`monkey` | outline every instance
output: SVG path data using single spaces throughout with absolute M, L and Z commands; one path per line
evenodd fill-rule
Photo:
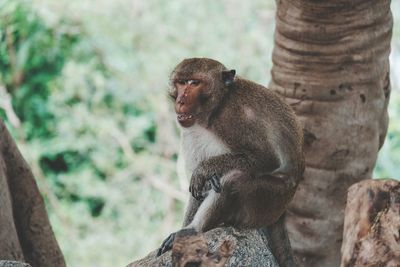
M 268 239 L 270 248 L 280 266 L 296 266 L 284 224 L 284 213 L 295 192 L 304 171 L 303 132 L 292 108 L 277 94 L 261 85 L 236 75 L 236 70 L 226 68 L 223 64 L 215 60 L 206 58 L 190 58 L 184 60 L 175 67 L 170 76 L 171 88 L 169 92 L 181 130 L 181 150 L 187 174 L 191 177 L 189 191 L 191 195 L 184 220 L 184 229 L 193 228 L 197 231 L 204 232 L 220 226 L 231 226 L 239 228 L 262 228 Z M 172 233 L 163 243 L 158 251 L 158 256 L 171 249 L 175 233 Z

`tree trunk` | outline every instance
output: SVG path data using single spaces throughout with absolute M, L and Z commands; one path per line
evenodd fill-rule
M 326 1 L 304 0 L 277 0 L 275 43 L 273 58 L 272 78 L 270 88 L 285 97 L 295 110 L 304 126 L 305 140 L 306 172 L 287 214 L 287 227 L 295 254 L 301 266 L 339 266 L 344 216 L 344 206 L 348 187 L 358 181 L 371 177 L 379 149 L 382 145 L 386 134 L 388 121 L 387 108 L 390 93 L 389 70 L 389 57 L 392 26 L 392 19 L 389 0 L 346 0 Z
M 44 203 L 37 186 L 32 173 L 29 167 L 19 152 L 13 140 L 0 119 L 0 227 L 0 260 L 13 260 L 27 262 L 33 266 L 48 267 L 61 267 L 65 266 L 64 258 L 55 239 L 45 208 Z

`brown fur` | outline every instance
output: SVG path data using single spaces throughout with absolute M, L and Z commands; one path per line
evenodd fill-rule
M 304 171 L 303 142 L 303 134 L 293 111 L 277 94 L 254 82 L 237 77 L 230 83 L 226 83 L 226 77 L 231 78 L 227 68 L 217 61 L 204 58 L 185 59 L 176 67 L 171 76 L 173 87 L 171 95 L 175 101 L 175 109 L 177 113 L 194 114 L 189 123 L 185 122 L 181 123 L 183 127 L 189 127 L 196 123 L 211 132 L 220 139 L 230 152 L 203 160 L 192 173 L 190 191 L 195 198 L 208 187 L 209 179 L 215 174 L 221 178 L 221 192 L 217 194 L 217 200 L 207 211 L 199 230 L 204 231 L 223 225 L 228 225 L 245 228 L 257 228 L 269 226 L 269 230 L 277 229 L 275 233 L 269 233 L 272 249 L 275 254 L 292 253 L 288 251 L 283 253 L 282 247 L 290 247 L 281 217 L 293 196 Z M 189 225 L 202 202 L 191 198 L 184 225 Z M 287 259 L 287 255 L 275 255 L 282 266 L 293 266 L 294 261 Z M 177 81 L 188 80 L 199 80 L 201 84 L 194 86 L 182 82 L 177 85 Z

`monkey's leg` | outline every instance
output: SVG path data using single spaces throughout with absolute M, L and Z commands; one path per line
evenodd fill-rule
M 202 201 L 197 200 L 193 197 L 191 195 L 189 201 L 188 205 L 184 218 L 183 226 L 185 227 L 186 226 L 192 221 L 198 209 L 202 202 Z
M 193 228 L 192 226 L 188 226 L 188 224 L 194 220 L 194 217 L 197 212 L 203 201 L 195 199 L 195 198 L 191 196 L 189 200 L 189 202 L 185 215 L 183 225 L 184 229 Z M 157 253 L 157 256 L 159 256 L 171 249 L 177 232 L 170 234 L 163 242 L 160 247 Z M 209 194 L 209 193 L 213 190 L 203 191 L 202 195 L 206 200 Z
M 157 257 L 158 257 L 167 251 L 171 249 L 176 235 L 176 231 L 175 233 L 170 234 L 163 242 L 157 252 Z
M 217 194 L 213 190 L 209 190 L 206 197 L 203 202 L 199 201 L 192 197 L 190 199 L 188 208 L 186 214 L 185 213 L 184 229 L 193 228 L 197 231 L 201 229 L 196 225 L 201 222 L 201 217 L 206 215 L 204 213 L 210 204 L 210 202 L 213 202 L 215 198 L 214 194 Z M 177 232 L 171 234 L 164 240 L 159 249 L 156 256 L 159 256 L 171 249 L 172 249 L 173 243 Z
M 241 187 L 240 185 L 233 185 L 239 182 L 239 184 L 248 183 L 247 181 L 249 176 L 242 171 L 235 169 L 230 171 L 220 179 L 216 176 L 210 178 L 211 189 L 207 192 L 209 193 L 198 209 L 192 221 L 188 226 L 193 228 L 198 231 L 204 232 L 217 227 L 223 224 L 235 226 L 237 221 L 242 219 L 239 209 L 240 205 L 237 195 L 240 191 Z M 221 192 L 219 194 L 215 191 Z
M 195 213 L 193 218 L 190 223 L 183 229 L 189 229 L 191 228 L 197 231 L 204 232 L 211 229 L 215 228 L 219 226 L 223 223 L 228 221 L 226 216 L 235 212 L 235 209 L 232 209 L 229 203 L 228 194 L 224 193 L 218 193 L 213 190 L 215 189 L 210 189 L 207 193 L 205 199 L 201 202 L 193 198 L 190 199 L 190 205 L 192 209 L 189 208 L 186 214 L 185 223 L 186 226 L 186 220 L 189 220 L 193 213 Z M 171 249 L 176 235 L 176 233 L 172 233 L 167 239 L 165 239 L 157 253 L 158 256 Z M 197 209 L 192 207 L 199 205 Z
M 211 215 L 210 212 L 214 207 L 217 199 L 218 197 L 216 192 L 212 190 L 211 189 L 207 196 L 204 200 L 199 207 L 196 213 L 195 214 L 193 219 L 187 227 L 189 228 L 193 228 L 198 231 L 201 231 L 203 227 L 202 227 L 206 218 Z
M 185 230 L 187 228 L 191 228 L 192 227 L 187 227 L 190 222 L 194 220 L 193 219 L 199 208 L 202 202 L 198 200 L 191 196 L 190 197 L 189 202 L 184 218 L 183 226 Z M 157 253 L 157 256 L 159 256 L 171 249 L 176 235 L 176 232 L 171 234 L 163 241 Z
M 211 189 L 218 193 L 221 191 L 221 185 L 219 180 L 220 180 L 218 176 L 214 174 L 204 186 L 199 199 L 194 198 L 196 197 L 190 196 L 189 201 L 184 218 L 184 222 L 183 225 L 184 227 L 188 225 L 193 219 L 197 211 L 204 199 L 206 199 L 208 195 L 212 190 Z
M 237 209 L 237 202 L 228 194 L 222 190 L 220 194 L 211 189 L 205 199 L 201 204 L 196 213 L 193 219 L 187 228 L 193 228 L 197 231 L 204 232 L 222 225 L 223 224 L 234 225 L 230 223 L 235 216 Z

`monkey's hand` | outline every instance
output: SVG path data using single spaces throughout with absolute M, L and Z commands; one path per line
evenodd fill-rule
M 196 168 L 191 177 L 189 191 L 195 199 L 199 200 L 199 201 L 204 199 L 204 194 L 206 183 L 209 179 L 209 177 L 202 170 L 202 168 Z

